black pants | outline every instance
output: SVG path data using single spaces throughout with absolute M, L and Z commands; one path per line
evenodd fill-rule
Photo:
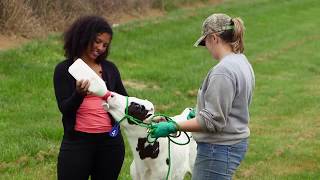
M 115 137 L 111 137 L 107 134 L 109 133 L 93 134 L 77 132 L 74 136 L 70 137 L 64 137 L 62 141 L 60 150 L 58 158 L 57 170 L 58 180 L 88 180 L 90 175 L 92 180 L 116 180 L 119 174 L 123 163 L 125 151 L 123 139 L 120 133 Z

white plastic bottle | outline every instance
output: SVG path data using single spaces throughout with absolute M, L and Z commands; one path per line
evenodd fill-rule
M 89 88 L 88 90 L 94 94 L 98 96 L 103 97 L 110 93 L 107 88 L 105 82 L 88 66 L 82 59 L 78 58 L 69 68 L 68 71 L 77 81 L 84 80 L 89 80 L 90 83 Z

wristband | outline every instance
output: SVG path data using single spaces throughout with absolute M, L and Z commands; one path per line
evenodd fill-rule
M 110 91 L 106 91 L 108 92 L 102 97 L 102 99 L 107 101 L 108 97 L 111 96 L 111 92 Z

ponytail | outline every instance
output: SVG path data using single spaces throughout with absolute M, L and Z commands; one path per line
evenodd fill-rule
M 243 22 L 241 18 L 237 17 L 238 18 L 232 18 L 231 21 L 232 21 L 234 25 L 232 42 L 230 43 L 232 48 L 233 52 L 238 53 L 243 53 L 244 49 L 244 43 L 243 39 L 244 33 L 245 28 Z

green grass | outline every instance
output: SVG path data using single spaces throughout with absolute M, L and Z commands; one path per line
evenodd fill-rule
M 200 29 L 203 19 L 214 12 L 224 12 L 233 16 L 240 16 L 244 21 L 247 29 L 245 38 L 247 55 L 253 66 L 256 74 L 256 86 L 254 100 L 251 109 L 251 133 L 249 150 L 244 161 L 235 175 L 235 179 L 320 179 L 320 119 L 319 115 L 320 103 L 320 45 L 319 20 L 320 3 L 316 0 L 286 0 L 282 1 L 270 0 L 248 0 L 238 1 L 234 0 L 215 6 L 192 10 L 178 10 L 170 12 L 167 16 L 143 21 L 134 21 L 116 28 L 110 57 L 117 65 L 130 95 L 150 100 L 155 104 L 158 112 L 175 115 L 188 106 L 194 106 L 196 102 L 196 92 L 209 69 L 216 63 L 204 48 L 192 48 L 193 44 L 200 34 Z M 52 79 L 54 66 L 63 59 L 62 45 L 58 35 L 53 35 L 44 40 L 35 41 L 17 49 L 0 52 L 0 179 L 56 179 L 56 160 L 62 132 L 61 116 L 57 108 L 53 92 Z M 127 147 L 126 159 L 119 179 L 129 179 L 129 168 L 132 157 L 131 153 Z

